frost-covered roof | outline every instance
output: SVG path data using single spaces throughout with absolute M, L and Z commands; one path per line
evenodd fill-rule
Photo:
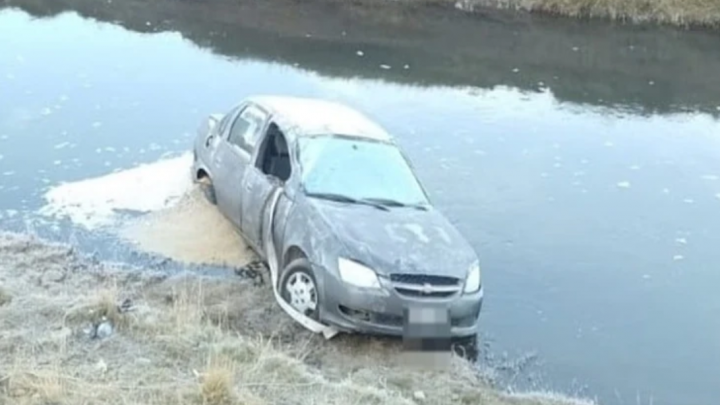
M 297 136 L 307 136 L 327 134 L 353 136 L 385 141 L 392 141 L 391 136 L 380 126 L 358 111 L 339 103 L 319 99 L 289 96 L 269 95 L 260 95 L 247 98 L 248 100 L 268 110 L 273 116 L 278 125 L 286 129 L 291 129 Z

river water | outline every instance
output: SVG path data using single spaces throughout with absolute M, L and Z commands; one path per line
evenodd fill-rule
M 70 227 L 85 235 L 86 247 L 113 238 L 87 231 L 126 211 L 150 211 L 162 208 L 186 191 L 186 158 L 196 128 L 207 112 L 223 112 L 242 97 L 259 92 L 323 97 L 341 101 L 366 112 L 391 131 L 406 150 L 434 201 L 467 237 L 480 254 L 487 294 L 481 325 L 495 357 L 537 354 L 533 377 L 521 376 L 517 384 L 595 397 L 608 404 L 696 405 L 715 403 L 720 395 L 720 252 L 720 78 L 720 37 L 710 34 L 533 20 L 514 21 L 451 15 L 424 25 L 412 22 L 376 20 L 366 26 L 355 20 L 336 27 L 332 21 L 306 25 L 319 11 L 314 9 L 285 20 L 267 10 L 250 10 L 241 24 L 231 25 L 225 12 L 196 14 L 203 5 L 159 2 L 138 17 L 137 0 L 105 9 L 78 0 L 77 13 L 62 13 L 64 5 L 24 7 L 42 20 L 12 7 L 0 10 L 0 227 L 8 229 Z M 253 25 L 251 11 L 282 28 L 271 32 Z M 47 216 L 49 203 L 62 204 L 71 221 Z

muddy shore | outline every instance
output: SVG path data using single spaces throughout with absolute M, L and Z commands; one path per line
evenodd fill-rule
M 418 371 L 399 361 L 397 342 L 343 335 L 328 342 L 301 329 L 275 305 L 269 288 L 255 285 L 229 273 L 226 277 L 204 277 L 191 273 L 174 275 L 89 260 L 67 245 L 51 243 L 26 235 L 2 233 L 0 237 L 0 359 L 0 404 L 66 404 L 89 403 L 118 404 L 301 404 L 421 404 L 551 405 L 584 403 L 548 394 L 505 395 L 491 388 L 490 378 L 456 357 L 447 371 Z

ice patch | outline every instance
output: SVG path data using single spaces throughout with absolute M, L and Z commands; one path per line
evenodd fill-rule
M 44 196 L 47 204 L 40 209 L 40 214 L 55 217 L 65 217 L 76 223 L 89 229 L 113 225 L 119 220 L 118 212 L 126 211 L 143 212 L 155 211 L 173 206 L 183 195 L 191 189 L 192 184 L 189 173 L 192 162 L 192 154 L 187 153 L 180 156 L 161 160 L 111 174 L 79 181 L 61 184 L 51 188 Z
M 627 181 L 622 181 L 617 183 L 617 187 L 622 188 L 630 188 L 630 183 Z

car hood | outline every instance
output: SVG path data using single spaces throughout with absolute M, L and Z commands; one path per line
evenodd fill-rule
M 359 261 L 371 267 L 380 274 L 399 273 L 412 273 L 441 275 L 464 278 L 470 266 L 477 258 L 474 250 L 454 226 L 438 211 L 432 208 L 425 211 L 406 207 L 390 207 L 388 211 L 365 205 L 343 204 L 325 200 L 308 199 L 309 203 L 343 247 L 348 258 Z

